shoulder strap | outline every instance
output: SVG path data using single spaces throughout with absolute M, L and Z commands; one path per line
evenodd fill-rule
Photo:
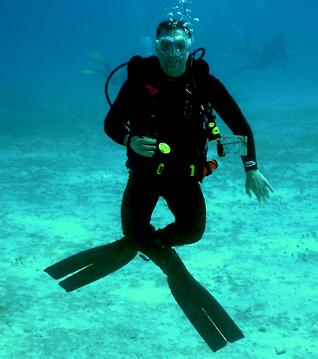
M 142 57 L 140 56 L 134 56 L 129 60 L 127 68 L 128 81 L 133 81 L 137 80 L 138 76 L 141 72 L 142 66 Z
M 205 84 L 208 78 L 210 72 L 208 63 L 204 60 L 203 59 L 199 59 L 194 61 L 191 70 L 190 68 L 194 88 L 201 96 L 203 90 L 204 93 Z
M 128 85 L 132 84 L 133 85 L 140 84 L 145 80 L 146 69 L 149 73 L 149 69 L 154 67 L 144 66 L 150 63 L 155 64 L 156 56 L 151 56 L 147 58 L 143 58 L 140 56 L 133 56 L 129 61 L 122 64 L 118 66 L 113 70 L 111 72 L 106 80 L 105 85 L 105 95 L 108 103 L 111 108 L 113 104 L 110 99 L 108 90 L 110 81 L 113 75 L 121 68 L 127 65 Z
M 193 66 L 195 71 L 202 74 L 203 75 L 208 75 L 209 73 L 209 66 L 207 62 L 203 59 L 199 59 L 194 61 L 194 65 Z
M 148 76 L 148 72 L 151 77 L 151 72 L 155 69 L 156 65 L 157 59 L 155 56 L 145 57 L 144 58 L 140 56 L 133 56 L 128 63 L 127 71 L 128 77 L 128 82 L 136 84 L 137 83 L 142 83 Z

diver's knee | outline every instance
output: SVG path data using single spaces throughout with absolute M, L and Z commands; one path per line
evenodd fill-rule
M 136 243 L 137 245 L 149 242 L 150 239 L 155 231 L 155 227 L 153 225 L 149 224 L 149 225 L 143 227 L 131 228 L 128 230 L 124 231 L 124 236 L 131 241 Z
M 202 239 L 203 235 L 203 233 L 199 232 L 195 232 L 197 233 L 191 233 L 184 236 L 185 238 L 185 244 L 190 244 L 198 242 Z
M 198 242 L 201 240 L 204 234 L 205 230 L 205 223 L 196 223 L 191 226 L 187 226 L 183 227 L 180 234 L 181 234 L 181 239 L 183 236 L 185 244 L 190 244 Z

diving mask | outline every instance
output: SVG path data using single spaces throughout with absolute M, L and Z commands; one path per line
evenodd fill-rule
M 181 56 L 185 54 L 185 53 L 189 51 L 191 44 L 191 40 L 183 37 L 182 37 L 163 36 L 156 40 L 157 48 L 158 51 L 166 55 L 174 55 Z

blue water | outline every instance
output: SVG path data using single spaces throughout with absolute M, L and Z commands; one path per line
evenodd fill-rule
M 79 250 L 120 238 L 120 203 L 126 180 L 124 149 L 112 142 L 103 135 L 103 121 L 108 109 L 104 94 L 104 82 L 110 70 L 137 54 L 145 56 L 154 52 L 151 44 L 156 26 L 177 2 L 165 0 L 83 1 L 2 0 L 0 10 L 0 247 L 2 254 L 0 288 L 0 358 L 105 358 L 109 359 L 136 358 L 208 358 L 214 355 L 186 321 L 172 300 L 164 279 L 150 264 L 138 263 L 77 294 L 67 296 L 41 271 L 48 265 Z M 317 358 L 317 265 L 318 251 L 316 225 L 318 217 L 317 202 L 318 45 L 317 36 L 318 3 L 313 0 L 302 2 L 282 0 L 193 0 L 191 6 L 194 29 L 194 48 L 204 47 L 211 72 L 222 80 L 239 104 L 254 131 L 260 168 L 276 189 L 268 204 L 261 206 L 245 197 L 243 172 L 239 159 L 226 159 L 214 180 L 204 183 L 209 219 L 204 241 L 181 252 L 190 269 L 223 303 L 244 329 L 247 338 L 217 354 L 221 358 L 242 359 Z M 153 218 L 159 225 L 171 220 L 163 203 Z M 125 76 L 123 72 L 113 79 L 110 91 L 113 100 Z M 282 33 L 284 41 L 275 47 L 273 40 Z M 262 53 L 261 67 L 252 65 Z M 246 52 L 248 42 L 252 53 Z
M 95 67 L 89 55 L 93 51 L 102 55 L 109 63 L 110 68 L 129 59 L 134 54 L 144 54 L 146 50 L 142 43 L 142 37 L 152 38 L 155 26 L 164 16 L 174 3 L 169 1 L 155 2 L 129 1 L 113 3 L 102 1 L 94 1 L 89 4 L 83 1 L 74 1 L 50 3 L 40 1 L 30 2 L 17 0 L 13 2 L 3 1 L 1 8 L 0 37 L 1 41 L 0 54 L 2 70 L 0 76 L 2 102 L 9 103 L 16 94 L 28 104 L 26 93 L 35 92 L 43 94 L 57 93 L 63 86 L 65 96 L 70 96 L 75 92 L 97 98 L 102 95 L 101 88 L 95 84 L 101 84 L 104 80 L 97 81 L 81 73 L 85 68 Z M 200 21 L 195 27 L 194 34 L 196 41 L 192 47 L 204 46 L 207 50 L 206 57 L 215 74 L 236 91 L 236 78 L 231 82 L 231 73 L 238 67 L 247 63 L 247 59 L 242 54 L 233 56 L 233 51 L 245 45 L 245 38 L 249 37 L 252 47 L 259 49 L 265 41 L 280 32 L 285 34 L 285 48 L 288 52 L 288 56 L 282 68 L 274 65 L 256 73 L 244 73 L 239 80 L 244 83 L 239 90 L 247 97 L 255 97 L 263 87 L 270 87 L 279 91 L 278 86 L 283 86 L 281 95 L 296 95 L 295 101 L 301 102 L 317 89 L 318 76 L 315 67 L 317 60 L 316 22 L 317 4 L 313 1 L 307 1 L 305 7 L 296 2 L 243 0 L 239 1 L 194 1 L 191 6 L 193 17 L 198 17 Z M 66 131 L 75 131 L 69 127 Z M 244 82 L 244 75 L 249 76 Z

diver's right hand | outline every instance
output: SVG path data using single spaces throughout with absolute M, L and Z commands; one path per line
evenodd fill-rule
M 151 138 L 147 137 L 132 136 L 130 139 L 129 144 L 130 148 L 135 152 L 140 155 L 146 157 L 153 157 L 157 146 L 156 143 L 157 143 L 156 139 Z

